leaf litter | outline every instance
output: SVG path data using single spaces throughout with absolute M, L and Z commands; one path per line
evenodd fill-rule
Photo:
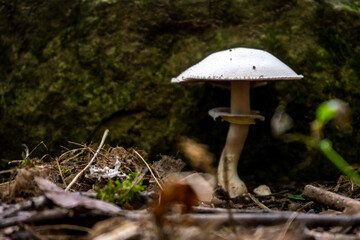
M 188 162 L 198 172 L 186 172 L 182 171 L 186 164 L 183 160 L 163 155 L 156 161 L 149 159 L 146 152 L 129 148 L 77 144 L 75 149 L 66 149 L 63 154 L 48 161 L 32 158 L 28 153 L 26 159 L 35 164 L 16 167 L 15 173 L 7 182 L 0 184 L 0 239 L 194 239 L 359 239 L 360 211 L 357 204 L 360 191 L 347 177 L 341 176 L 338 181 L 332 184 L 321 185 L 317 182 L 312 185 L 294 185 L 285 181 L 283 185 L 268 184 L 260 187 L 261 191 L 255 186 L 251 186 L 255 193 L 231 199 L 227 198 L 226 193 L 216 188 L 214 157 L 209 152 L 206 146 L 190 139 L 182 138 L 180 147 Z M 144 185 L 144 188 L 136 188 L 136 197 L 126 198 L 123 193 L 113 193 L 114 199 L 122 199 L 123 204 L 117 205 L 96 198 L 100 189 L 105 189 L 110 180 L 119 182 L 118 187 L 128 179 L 127 194 L 133 187 Z M 64 191 L 80 172 L 84 170 L 96 153 L 98 153 L 94 161 L 74 183 L 68 191 Z

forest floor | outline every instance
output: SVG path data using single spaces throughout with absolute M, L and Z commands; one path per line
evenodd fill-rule
M 207 168 L 207 172 L 189 172 L 181 171 L 186 164 L 180 159 L 164 156 L 158 161 L 149 163 L 145 152 L 117 147 L 105 149 L 102 142 L 98 145 L 86 145 L 74 143 L 75 149 L 66 149 L 62 155 L 50 160 L 31 158 L 31 152 L 27 151 L 23 160 L 16 161 L 10 177 L 0 184 L 0 239 L 208 239 L 360 239 L 360 203 L 357 199 L 360 191 L 347 177 L 342 176 L 331 183 L 314 183 L 308 185 L 285 181 L 267 186 L 247 186 L 255 192 L 231 199 L 220 189 L 216 189 L 216 180 L 213 170 Z M 204 149 L 191 145 L 192 154 L 200 159 Z M 108 181 L 112 178 L 120 181 Z

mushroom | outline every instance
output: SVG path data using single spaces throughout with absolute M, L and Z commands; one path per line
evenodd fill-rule
M 217 172 L 218 181 L 218 185 L 228 192 L 229 196 L 233 198 L 248 192 L 246 186 L 237 173 L 238 162 L 246 139 L 248 134 L 249 125 L 254 124 L 256 119 L 264 121 L 264 117 L 258 114 L 250 109 L 250 85 L 260 85 L 266 81 L 285 80 L 297 80 L 303 78 L 303 75 L 298 75 L 290 68 L 270 53 L 262 50 L 246 48 L 235 48 L 213 53 L 195 65 L 187 69 L 177 77 L 171 80 L 172 83 L 199 82 L 197 81 L 216 83 L 230 83 L 231 91 L 231 99 L 230 108 L 214 108 L 208 112 L 214 119 L 220 116 L 224 120 L 230 123 L 225 146 L 222 152 Z

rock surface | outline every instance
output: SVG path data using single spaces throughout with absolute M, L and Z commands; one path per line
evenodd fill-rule
M 280 59 L 305 78 L 296 82 L 283 82 L 252 90 L 252 108 L 258 110 L 269 120 L 280 102 L 287 101 L 287 113 L 294 118 L 294 130 L 301 133 L 308 133 L 309 123 L 314 117 L 315 110 L 320 103 L 331 98 L 339 98 L 349 103 L 353 112 L 353 133 L 344 136 L 333 128 L 327 129 L 326 135 L 334 141 L 334 146 L 349 162 L 357 160 L 360 149 L 356 147 L 360 141 L 359 123 L 360 87 L 360 6 L 359 1 L 347 0 L 311 0 L 253 1 L 241 0 L 175 1 L 67 0 L 41 1 L 3 1 L 0 10 L 0 159 L 20 158 L 23 142 L 31 149 L 43 140 L 51 152 L 61 151 L 60 145 L 65 145 L 67 141 L 83 142 L 98 141 L 106 127 L 111 131 L 107 143 L 127 147 L 134 146 L 155 154 L 176 154 L 176 143 L 179 135 L 193 137 L 210 146 L 210 151 L 219 155 L 223 146 L 227 128 L 225 123 L 215 122 L 206 114 L 210 108 L 229 105 L 229 93 L 225 90 L 205 84 L 179 85 L 170 83 L 171 78 L 213 52 L 235 47 L 248 47 L 266 50 Z M 291 175 L 309 175 L 327 163 L 332 173 L 335 169 L 320 154 L 308 152 L 302 144 L 289 144 L 272 138 L 268 121 L 251 128 L 241 162 L 248 170 L 257 167 L 257 173 L 241 170 L 243 175 L 256 174 L 258 178 L 269 176 L 269 172 L 277 171 Z

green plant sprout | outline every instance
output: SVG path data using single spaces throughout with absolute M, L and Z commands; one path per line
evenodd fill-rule
M 66 169 L 61 166 L 60 167 L 61 171 L 63 176 L 66 177 L 70 176 L 71 172 L 71 171 Z
M 296 200 L 305 200 L 302 196 L 301 194 L 291 195 L 293 194 L 286 196 L 286 198 Z
M 349 177 L 351 181 L 360 187 L 360 176 L 332 147 L 332 143 L 329 139 L 323 138 L 323 131 L 324 126 L 332 120 L 336 123 L 339 128 L 345 130 L 350 128 L 350 122 L 351 116 L 348 104 L 341 100 L 337 99 L 333 99 L 322 103 L 318 108 L 316 112 L 316 118 L 311 124 L 311 137 L 299 134 L 291 134 L 291 137 L 295 140 L 304 142 L 308 147 L 320 149 L 323 154 L 344 174 Z
M 129 174 L 129 178 L 124 181 L 125 182 L 121 182 L 117 179 L 114 183 L 111 179 L 106 186 L 102 189 L 95 185 L 95 189 L 97 192 L 96 198 L 109 202 L 117 204 L 121 206 L 126 202 L 131 202 L 135 198 L 139 197 L 139 192 L 145 190 L 146 186 L 142 184 L 142 179 L 139 172 L 135 171 L 135 172 Z
M 20 165 L 17 167 L 32 167 L 39 163 L 38 162 L 37 160 L 44 160 L 42 159 L 50 155 L 46 154 L 40 159 L 35 159 L 37 158 L 31 159 L 30 156 L 40 145 L 43 145 L 47 151 L 47 146 L 45 145 L 43 141 L 41 141 L 31 152 L 26 144 L 22 144 L 23 148 L 24 148 L 24 152 L 21 153 L 21 157 L 22 159 L 20 161 L 16 160 L 16 162 L 20 162 Z

